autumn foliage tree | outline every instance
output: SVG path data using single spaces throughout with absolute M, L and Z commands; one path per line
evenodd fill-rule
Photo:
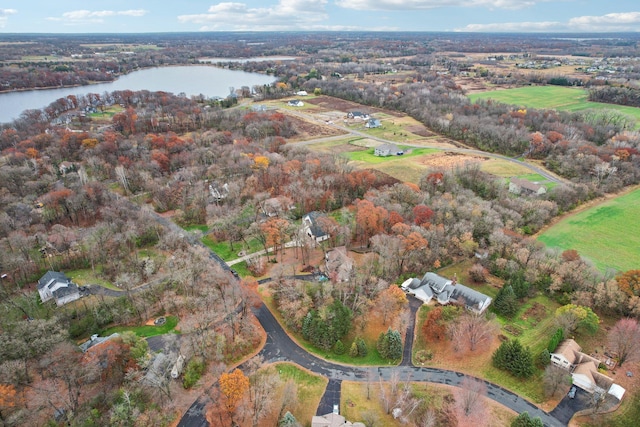
M 387 325 L 389 318 L 400 311 L 407 303 L 407 298 L 404 292 L 397 285 L 392 285 L 381 292 L 377 298 L 375 306 L 382 317 L 383 325 Z
M 630 270 L 616 277 L 616 280 L 620 289 L 624 292 L 630 296 L 640 296 L 640 270 Z
M 233 414 L 245 394 L 249 390 L 250 384 L 250 380 L 241 370 L 236 368 L 235 370 L 230 373 L 223 373 L 220 377 L 219 381 L 221 393 L 225 400 L 225 407 L 230 417 L 233 418 Z

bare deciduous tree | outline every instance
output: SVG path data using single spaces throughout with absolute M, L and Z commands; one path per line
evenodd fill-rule
M 546 395 L 551 397 L 555 396 L 557 392 L 563 385 L 567 385 L 571 384 L 571 376 L 568 371 L 564 369 L 554 365 L 548 365 L 545 369 L 543 377 L 543 381 Z
M 617 354 L 619 365 L 620 367 L 626 361 L 637 361 L 640 357 L 640 325 L 636 319 L 629 318 L 625 318 L 619 320 L 611 330 L 608 336 L 608 343 L 612 350 Z
M 484 400 L 487 390 L 485 383 L 480 380 L 468 377 L 464 377 L 461 386 L 457 388 L 454 393 L 456 401 L 455 406 L 455 411 L 459 426 L 472 426 L 479 427 L 485 425 L 489 418 L 488 408 Z

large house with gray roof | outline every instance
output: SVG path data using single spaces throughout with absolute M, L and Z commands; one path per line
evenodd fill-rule
M 80 294 L 78 286 L 69 279 L 64 273 L 52 271 L 49 271 L 38 280 L 37 288 L 42 302 L 46 302 L 52 299 L 54 299 L 57 305 L 61 306 L 69 302 L 76 300 L 80 298 Z
M 454 280 L 447 279 L 433 272 L 429 272 L 424 275 L 422 279 L 414 278 L 406 280 L 401 286 L 403 290 L 421 300 L 427 305 L 433 298 L 440 304 L 444 305 L 455 302 L 461 303 L 468 309 L 477 313 L 483 313 L 491 303 L 492 298 L 482 293 L 458 283 Z

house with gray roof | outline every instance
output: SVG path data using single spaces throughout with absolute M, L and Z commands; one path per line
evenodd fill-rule
M 78 286 L 69 279 L 64 273 L 52 271 L 48 271 L 45 275 L 41 277 L 38 281 L 37 289 L 40 295 L 41 300 L 43 303 L 48 301 L 54 299 L 57 305 L 60 306 L 80 298 L 80 294 Z
M 468 309 L 477 313 L 482 313 L 487 309 L 491 302 L 492 298 L 482 293 L 458 283 L 454 280 L 447 279 L 433 272 L 429 272 L 424 275 L 422 279 L 412 278 L 405 281 L 401 286 L 404 291 L 423 301 L 424 304 L 428 304 L 434 298 L 439 304 L 444 305 L 455 302 L 461 303 Z
M 533 182 L 527 180 L 516 178 L 511 178 L 509 185 L 509 192 L 516 194 L 534 195 L 537 196 L 547 193 L 546 187 L 544 185 Z
M 400 155 L 404 154 L 404 151 L 394 144 L 382 144 L 374 149 L 374 156 L 391 156 Z
M 329 239 L 330 235 L 324 230 L 320 224 L 319 219 L 325 215 L 320 212 L 316 211 L 312 211 L 305 215 L 302 219 L 302 224 L 305 234 L 311 238 L 317 243 L 319 243 L 325 240 Z

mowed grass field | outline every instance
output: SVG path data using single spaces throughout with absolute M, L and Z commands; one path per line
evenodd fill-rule
M 484 99 L 491 99 L 500 102 L 524 107 L 542 109 L 555 109 L 565 111 L 577 112 L 591 109 L 600 110 L 615 110 L 628 115 L 640 121 L 640 108 L 593 102 L 588 101 L 588 93 L 585 89 L 556 86 L 529 86 L 520 88 L 482 92 L 469 95 L 469 99 L 473 102 Z
M 620 272 L 640 268 L 640 223 L 637 218 L 640 211 L 640 190 L 636 190 L 615 198 L 589 209 L 570 216 L 556 224 L 541 234 L 537 239 L 550 247 L 557 248 L 561 250 L 574 249 L 584 258 L 589 259 L 600 270 L 604 272 L 610 269 L 614 269 Z

